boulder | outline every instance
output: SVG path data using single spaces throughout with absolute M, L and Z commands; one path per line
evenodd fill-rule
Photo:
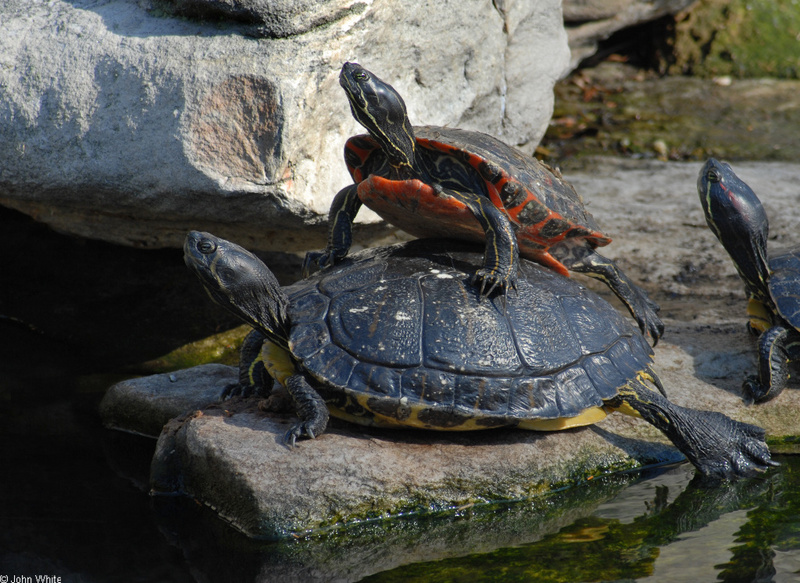
M 353 119 L 337 78 L 343 61 L 359 61 L 402 91 L 414 123 L 459 126 L 488 132 L 531 150 L 542 136 L 552 113 L 554 83 L 567 69 L 569 54 L 558 1 L 510 0 L 501 3 L 467 0 L 456 10 L 449 4 L 432 1 L 418 3 L 335 0 L 265 2 L 256 0 L 158 2 L 117 0 L 99 3 L 78 3 L 65 0 L 10 0 L 0 4 L 0 160 L 0 204 L 17 209 L 64 232 L 139 247 L 178 247 L 188 229 L 205 229 L 257 250 L 306 250 L 324 245 L 327 211 L 335 193 L 351 181 L 341 158 L 345 138 L 362 130 Z
M 506 430 L 464 433 L 444 433 L 407 430 L 372 430 L 333 420 L 325 434 L 289 448 L 282 439 L 297 419 L 291 415 L 271 415 L 260 412 L 256 398 L 217 405 L 170 422 L 160 436 L 151 468 L 151 487 L 154 494 L 184 494 L 209 506 L 235 528 L 250 537 L 271 540 L 290 538 L 324 530 L 351 526 L 368 520 L 393 518 L 439 510 L 452 511 L 477 504 L 526 499 L 611 471 L 682 459 L 679 453 L 661 440 L 645 423 L 631 423 L 620 415 L 593 428 L 552 433 Z
M 577 67 L 581 61 L 595 53 L 599 42 L 608 38 L 617 31 L 652 21 L 667 15 L 674 15 L 690 6 L 696 0 L 563 0 L 563 16 L 569 39 L 571 54 L 571 68 Z

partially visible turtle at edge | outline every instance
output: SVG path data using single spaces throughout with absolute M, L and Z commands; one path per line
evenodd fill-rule
M 366 250 L 291 286 L 281 289 L 273 275 L 259 259 L 239 246 L 206 233 L 191 232 L 184 245 L 185 261 L 215 301 L 254 327 L 242 349 L 239 386 L 223 394 L 267 394 L 271 376 L 284 386 L 293 400 L 300 421 L 287 432 L 285 440 L 293 446 L 299 437 L 315 438 L 325 431 L 329 414 L 362 425 L 460 431 L 512 426 L 547 431 L 592 424 L 614 410 L 640 417 L 662 431 L 702 474 L 718 478 L 749 477 L 773 465 L 761 428 L 730 419 L 721 413 L 678 407 L 646 384 L 664 391 L 652 367 L 652 351 L 644 337 L 606 301 L 574 281 L 523 260 L 515 294 L 484 298 L 468 282 L 482 255 L 466 242 L 419 239 L 408 244 Z
M 737 177 L 730 165 L 710 158 L 700 171 L 698 179 L 698 192 L 708 225 L 730 256 L 744 284 L 748 299 L 747 313 L 749 317 L 748 328 L 752 334 L 758 335 L 758 374 L 750 376 L 744 381 L 743 388 L 748 397 L 757 403 L 769 400 L 780 394 L 786 386 L 789 377 L 788 366 L 791 361 L 800 359 L 800 246 L 768 258 L 767 243 L 769 228 L 768 219 L 760 200 L 749 186 Z
M 643 333 L 650 334 L 655 345 L 665 329 L 658 315 L 659 307 L 610 260 L 597 253 L 596 248 L 611 243 L 585 208 L 580 196 L 556 171 L 491 136 L 479 132 L 432 126 L 411 126 L 402 96 L 390 85 L 356 63 L 344 63 L 339 80 L 348 98 L 353 116 L 370 134 L 351 137 L 345 145 L 345 161 L 355 182 L 337 193 L 329 213 L 329 241 L 325 251 L 308 254 L 304 271 L 307 276 L 312 265 L 324 267 L 334 264 L 348 253 L 351 243 L 352 222 L 363 203 L 393 224 L 415 236 L 452 237 L 485 242 L 484 260 L 473 275 L 483 294 L 488 294 L 496 287 L 506 290 L 514 285 L 520 255 L 543 264 L 568 277 L 570 269 L 604 281 L 632 313 Z

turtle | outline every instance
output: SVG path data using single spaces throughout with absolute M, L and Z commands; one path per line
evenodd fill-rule
M 758 375 L 747 375 L 743 385 L 745 396 L 755 402 L 767 401 L 779 395 L 786 386 L 789 377 L 788 366 L 790 362 L 800 359 L 800 246 L 783 251 L 769 258 L 767 250 L 769 227 L 768 218 L 760 200 L 751 188 L 736 175 L 730 164 L 709 158 L 699 173 L 697 187 L 707 224 L 729 255 L 744 285 L 748 300 L 747 310 L 749 332 L 758 336 Z
M 538 262 L 566 276 L 573 270 L 604 281 L 633 314 L 643 333 L 650 334 L 655 345 L 665 329 L 658 315 L 659 306 L 611 260 L 597 253 L 596 248 L 610 244 L 611 238 L 602 232 L 575 189 L 555 169 L 483 132 L 432 126 L 411 126 L 402 97 L 394 88 L 357 63 L 344 63 L 339 78 L 356 120 L 368 130 L 368 134 L 351 137 L 345 145 L 344 158 L 354 183 L 337 192 L 329 212 L 329 237 L 325 251 L 308 253 L 304 270 L 306 276 L 314 266 L 323 268 L 345 257 L 352 243 L 352 222 L 363 203 L 389 222 L 414 236 L 453 237 L 486 241 L 484 260 L 473 276 L 485 295 L 497 287 L 507 290 L 513 286 L 520 255 Z
M 665 433 L 703 475 L 724 478 L 755 474 L 773 464 L 761 429 L 715 412 L 693 410 L 670 403 L 652 366 L 653 352 L 644 336 L 610 304 L 578 283 L 526 260 L 521 262 L 516 294 L 483 297 L 470 282 L 470 274 L 482 260 L 481 247 L 469 242 L 419 239 L 388 247 L 369 248 L 283 289 L 263 262 L 239 245 L 195 230 L 187 235 L 183 256 L 212 299 L 253 327 L 242 347 L 238 388 L 224 390 L 223 397 L 271 394 L 270 376 L 290 394 L 299 421 L 284 435 L 286 445 L 293 448 L 325 431 L 330 415 L 361 425 L 392 428 L 403 427 L 444 431 L 461 431 L 508 427 L 550 431 L 593 424 L 615 410 L 639 416 Z

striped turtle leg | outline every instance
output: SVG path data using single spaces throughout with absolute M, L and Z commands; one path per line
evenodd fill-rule
M 233 383 L 225 387 L 220 398 L 224 400 L 234 396 L 248 397 L 254 395 L 265 397 L 269 394 L 272 384 L 272 379 L 267 372 L 262 357 L 262 347 L 267 337 L 259 331 L 254 329 L 246 336 L 240 349 L 239 364 L 239 378 L 238 383 Z
M 643 334 L 650 334 L 655 346 L 664 331 L 664 325 L 658 315 L 660 308 L 657 303 L 651 300 L 645 291 L 639 287 L 611 260 L 583 245 L 577 245 L 569 248 L 569 253 L 565 253 L 560 249 L 554 249 L 554 254 L 569 270 L 584 274 L 604 282 L 626 306 L 637 322 Z
M 315 267 L 324 268 L 332 265 L 347 255 L 352 243 L 352 226 L 356 216 L 362 204 L 357 192 L 358 184 L 352 184 L 342 189 L 334 198 L 329 213 L 329 232 L 327 248 L 321 252 L 308 252 L 304 260 L 302 271 L 304 277 L 308 277 Z
M 759 427 L 734 420 L 719 412 L 693 410 L 675 405 L 658 393 L 650 389 L 639 380 L 634 380 L 621 388 L 618 396 L 607 404 L 623 413 L 637 415 L 654 426 L 667 436 L 670 440 L 702 474 L 711 478 L 726 479 L 755 475 L 778 463 L 771 460 L 770 452 L 764 440 L 765 431 Z
M 433 188 L 438 196 L 455 198 L 469 209 L 484 230 L 486 242 L 483 267 L 474 274 L 473 283 L 480 283 L 480 295 L 487 296 L 497 289 L 507 292 L 509 287 L 513 287 L 519 266 L 519 249 L 514 229 L 507 215 L 495 206 L 493 202 L 487 197 L 467 191 L 457 191 L 445 188 L 438 184 L 433 184 Z
M 743 384 L 743 388 L 746 394 L 756 402 L 761 402 L 769 400 L 779 395 L 785 387 L 789 378 L 788 367 L 790 346 L 797 350 L 797 345 L 800 340 L 800 334 L 781 326 L 774 326 L 762 333 L 758 340 L 758 375 L 748 377 Z

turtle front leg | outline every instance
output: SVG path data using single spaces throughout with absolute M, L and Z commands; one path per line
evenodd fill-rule
M 220 400 L 225 400 L 235 396 L 248 397 L 254 395 L 265 397 L 269 394 L 272 386 L 272 379 L 268 373 L 262 357 L 262 347 L 266 339 L 264 334 L 256 330 L 252 330 L 246 336 L 240 349 L 239 366 L 239 382 L 227 385 L 220 396 Z
M 357 191 L 358 184 L 353 184 L 344 188 L 335 196 L 329 211 L 329 232 L 327 248 L 321 252 L 307 252 L 302 269 L 303 277 L 308 277 L 315 266 L 322 269 L 333 265 L 347 255 L 352 244 L 352 226 L 356 216 L 362 204 Z
M 577 245 L 570 248 L 554 248 L 550 251 L 570 270 L 589 276 L 604 282 L 626 306 L 638 324 L 643 334 L 651 334 L 654 347 L 664 332 L 664 325 L 658 315 L 660 308 L 658 304 L 650 299 L 645 291 L 639 287 L 611 260 L 601 255 L 592 249 L 583 245 Z
M 437 196 L 449 196 L 455 198 L 467 207 L 479 223 L 485 234 L 486 242 L 483 267 L 474 274 L 472 284 L 480 283 L 480 294 L 488 297 L 496 288 L 507 292 L 509 287 L 513 287 L 519 267 L 519 250 L 515 232 L 512 224 L 507 215 L 493 204 L 491 200 L 484 196 L 470 192 L 447 189 L 436 183 L 432 187 Z
M 305 436 L 314 439 L 325 431 L 329 417 L 329 413 L 326 404 L 320 395 L 308 382 L 302 374 L 295 374 L 286 379 L 285 386 L 296 406 L 296 412 L 301 421 L 284 435 L 284 442 L 294 448 L 297 439 Z
M 622 388 L 616 398 L 620 405 L 626 405 L 642 418 L 664 433 L 670 440 L 704 476 L 717 479 L 729 479 L 752 476 L 778 464 L 773 461 L 765 441 L 765 431 L 759 427 L 734 420 L 719 412 L 693 410 L 676 405 L 640 382 L 635 380 Z M 619 411 L 630 413 L 624 406 Z
M 758 375 L 748 377 L 743 384 L 744 393 L 755 402 L 763 402 L 778 396 L 786 386 L 788 379 L 789 347 L 791 336 L 797 336 L 785 327 L 779 326 L 774 326 L 761 334 L 758 341 Z

